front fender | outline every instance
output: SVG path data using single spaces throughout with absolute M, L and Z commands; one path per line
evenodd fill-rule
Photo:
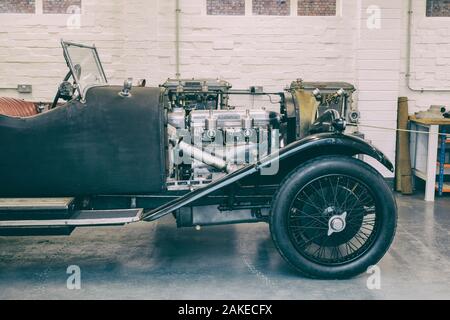
M 270 166 L 273 162 L 278 161 L 282 162 L 291 158 L 295 158 L 299 157 L 303 160 L 308 160 L 317 156 L 338 154 L 343 155 L 354 156 L 360 154 L 367 155 L 374 158 L 392 172 L 394 171 L 394 167 L 390 160 L 377 148 L 365 140 L 354 136 L 338 133 L 322 133 L 313 135 L 292 143 L 284 148 L 279 150 L 279 152 L 271 155 L 267 158 L 262 160 L 259 164 L 260 167 Z

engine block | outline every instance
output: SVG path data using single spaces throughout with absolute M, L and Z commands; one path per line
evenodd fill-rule
M 172 80 L 167 86 L 166 103 L 168 125 L 171 129 L 170 138 L 174 142 L 169 147 L 169 177 L 167 184 L 169 189 L 185 189 L 204 185 L 225 174 L 242 166 L 254 163 L 270 153 L 272 149 L 279 147 L 281 118 L 279 113 L 266 110 L 260 106 L 251 108 L 230 106 L 228 102 L 229 86 L 228 82 L 207 80 L 180 81 L 177 87 Z M 193 86 L 193 83 L 204 85 Z M 208 85 L 214 84 L 211 89 Z

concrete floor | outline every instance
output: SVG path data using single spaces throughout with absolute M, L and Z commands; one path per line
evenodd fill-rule
M 176 229 L 172 216 L 153 223 L 140 223 L 123 227 L 94 229 L 90 228 L 78 229 L 69 237 L 48 237 L 10 238 L 0 237 L 0 299 L 361 299 L 450 299 L 450 197 L 438 198 L 434 204 L 423 202 L 421 194 L 413 197 L 398 196 L 399 216 L 397 236 L 391 249 L 379 264 L 381 271 L 381 290 L 369 290 L 366 285 L 369 274 L 364 274 L 351 280 L 327 281 L 305 279 L 293 272 L 277 253 L 270 238 L 267 225 L 260 224 L 211 227 L 196 231 L 192 229 Z M 81 290 L 68 290 L 66 286 L 67 275 L 66 270 L 69 265 L 78 265 L 81 269 Z

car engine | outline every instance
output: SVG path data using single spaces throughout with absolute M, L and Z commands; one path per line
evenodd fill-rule
M 350 106 L 354 87 L 348 84 L 294 82 L 283 92 L 265 92 L 258 87 L 252 87 L 247 90 L 236 90 L 226 81 L 215 79 L 191 79 L 187 80 L 168 79 L 162 86 L 164 93 L 163 97 L 167 120 L 168 160 L 167 189 L 172 190 L 187 190 L 204 186 L 226 174 L 246 165 L 254 163 L 282 147 L 311 133 L 334 130 L 331 123 L 335 118 L 349 119 L 349 113 L 354 111 Z
M 274 111 L 269 111 L 262 107 L 256 107 L 250 108 L 230 105 L 230 95 L 243 95 L 247 92 L 230 91 L 231 85 L 225 81 L 217 80 L 169 80 L 163 86 L 165 90 L 165 104 L 167 112 L 169 144 L 169 178 L 167 184 L 168 188 L 173 190 L 197 187 L 210 183 L 217 178 L 242 166 L 254 163 L 274 150 L 280 147 L 281 115 Z

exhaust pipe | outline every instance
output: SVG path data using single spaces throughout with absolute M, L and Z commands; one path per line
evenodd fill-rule
M 206 152 L 201 149 L 194 146 L 183 141 L 179 141 L 179 140 L 176 134 L 176 128 L 170 125 L 168 125 L 169 140 L 174 147 L 176 146 L 184 153 L 190 155 L 190 157 L 206 164 L 228 173 L 235 170 L 236 166 L 228 163 L 224 160 L 210 153 Z

